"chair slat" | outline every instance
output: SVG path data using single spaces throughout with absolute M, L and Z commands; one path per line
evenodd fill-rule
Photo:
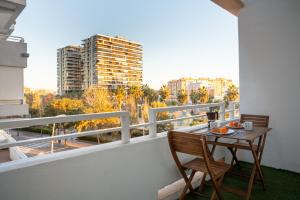
M 245 114 L 241 114 L 241 121 L 242 123 L 246 121 L 251 121 L 255 127 L 268 127 L 269 123 L 269 116 L 261 115 L 255 115 Z

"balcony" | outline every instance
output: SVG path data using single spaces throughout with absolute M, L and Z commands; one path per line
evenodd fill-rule
M 169 149 L 166 137 L 166 132 L 157 133 L 157 125 L 192 119 L 205 118 L 207 114 L 201 114 L 159 121 L 156 118 L 157 113 L 166 112 L 200 110 L 204 111 L 211 107 L 218 107 L 220 110 L 220 124 L 230 120 L 234 120 L 238 113 L 234 105 L 237 103 L 231 102 L 229 110 L 225 110 L 225 103 L 181 106 L 168 107 L 162 108 L 154 108 L 149 110 L 149 123 L 137 124 L 131 125 L 129 119 L 129 113 L 121 111 L 119 112 L 63 116 L 29 119 L 16 119 L 4 120 L 0 122 L 0 128 L 6 131 L 1 133 L 7 137 L 9 130 L 17 128 L 50 124 L 58 124 L 64 122 L 68 122 L 115 117 L 119 117 L 121 122 L 121 126 L 113 128 L 88 131 L 55 136 L 29 139 L 16 141 L 10 138 L 8 142 L 0 143 L 0 149 L 9 149 L 13 161 L 1 164 L 0 167 L 0 182 L 9 187 L 10 183 L 14 184 L 14 188 L 21 186 L 26 190 L 26 179 L 34 180 L 29 187 L 33 188 L 38 187 L 43 191 L 42 187 L 48 188 L 58 176 L 67 176 L 70 178 L 64 179 L 63 185 L 72 185 L 76 188 L 85 183 L 92 186 L 91 191 L 97 188 L 97 191 L 108 196 L 104 199 L 118 199 L 122 196 L 129 199 L 156 199 L 160 189 L 180 179 L 174 162 L 170 155 Z M 116 131 L 121 131 L 121 140 L 105 144 L 97 145 L 40 156 L 28 157 L 20 152 L 20 147 L 31 144 L 35 144 L 67 139 L 96 135 Z M 129 133 L 131 129 L 141 128 L 143 127 L 149 127 L 149 135 L 135 138 L 131 138 Z M 1 194 L 9 199 L 18 199 L 17 195 L 21 195 L 25 198 L 31 198 L 27 192 L 20 194 L 5 192 L 2 187 Z M 201 129 L 207 127 L 207 123 L 196 126 L 179 128 L 185 130 Z M 114 194 L 105 192 L 109 190 L 110 185 L 120 188 L 120 192 Z M 135 184 L 138 184 L 141 190 L 138 195 L 132 191 Z M 16 171 L 22 173 L 24 184 L 18 177 L 14 175 Z M 220 149 L 216 155 L 220 158 L 224 156 L 224 152 Z M 97 199 L 98 192 L 90 195 L 90 199 Z M 43 180 L 48 180 L 42 185 L 33 186 Z M 125 184 L 129 180 L 133 180 L 133 185 Z M 46 192 L 37 197 L 43 199 Z M 59 198 L 68 199 L 68 195 L 59 197 Z M 225 119 L 225 114 L 231 118 Z M 9 174 L 9 180 L 4 178 Z M 189 159 L 189 157 L 183 157 L 182 159 Z M 54 190 L 60 190 L 52 186 Z M 67 191 L 72 188 L 65 188 Z M 80 172 L 84 169 L 85 173 Z
M 1 199 L 60 200 L 73 200 L 92 199 L 114 200 L 118 199 L 133 200 L 149 200 L 158 199 L 163 194 L 165 198 L 159 199 L 176 199 L 182 186 L 181 177 L 170 154 L 165 132 L 157 133 L 157 125 L 202 117 L 204 116 L 189 116 L 161 121 L 156 120 L 155 115 L 159 112 L 169 112 L 177 110 L 204 109 L 214 106 L 220 107 L 220 123 L 236 119 L 233 103 L 226 111 L 224 104 L 220 104 L 194 105 L 153 109 L 149 110 L 149 123 L 130 125 L 128 112 L 104 113 L 31 119 L 13 119 L 0 121 L 1 134 L 5 136 L 0 145 L 0 149 L 4 149 L 4 158 L 11 161 L 0 164 L 0 189 Z M 252 199 L 300 199 L 299 186 L 300 159 L 298 155 L 300 138 L 299 129 L 300 110 L 298 105 L 300 100 L 299 91 L 299 65 L 300 39 L 299 12 L 300 6 L 297 1 L 264 0 L 260 1 L 243 0 L 243 8 L 230 7 L 231 0 L 225 1 L 219 0 L 215 2 L 225 2 L 223 7 L 238 16 L 240 79 L 240 113 L 269 114 L 272 131 L 267 143 L 262 162 L 265 174 L 267 181 L 267 191 L 265 192 L 255 185 Z M 106 118 L 109 117 L 120 117 L 121 126 L 108 129 L 95 130 L 56 136 L 15 141 L 7 136 L 10 129 L 30 126 Z M 113 131 L 121 131 L 121 140 L 105 144 L 97 145 L 27 158 L 20 150 L 20 146 L 45 142 L 52 145 L 52 141 L 106 133 Z M 149 128 L 149 135 L 131 138 L 129 133 L 131 129 L 143 127 Z M 228 153 L 222 148 L 217 148 L 215 159 L 227 159 Z M 240 180 L 225 178 L 225 184 L 242 185 Z M 247 161 L 251 161 L 247 153 L 240 153 L 239 158 L 246 162 L 242 164 L 247 167 Z M 205 124 L 197 126 L 179 128 L 185 131 L 206 128 Z M 11 89 L 6 87 L 0 94 L 10 95 Z M 4 75 L 0 80 L 5 80 L 1 85 L 7 85 L 8 79 Z M 195 186 L 199 183 L 202 176 L 198 174 Z M 186 161 L 191 158 L 183 155 L 180 160 Z M 11 72 L 11 77 L 18 76 L 20 72 Z M 235 197 L 225 194 L 225 199 L 235 199 Z M 15 98 L 12 100 L 20 102 L 22 98 Z M 229 118 L 225 119 L 225 113 L 229 113 Z M 190 195 L 187 199 L 198 199 Z M 21 88 L 23 83 L 15 83 Z M 206 193 L 212 189 L 208 186 Z

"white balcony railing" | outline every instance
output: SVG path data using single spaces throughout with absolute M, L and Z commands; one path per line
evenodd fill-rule
M 2 34 L 0 34 L 0 39 L 3 39 L 7 41 L 13 42 L 17 42 L 24 43 L 24 38 L 17 36 L 13 36 Z
M 173 119 L 162 120 L 158 121 L 156 115 L 161 112 L 170 112 L 187 110 L 196 109 L 202 110 L 212 108 L 219 107 L 220 122 L 226 121 L 225 116 L 226 113 L 229 113 L 229 120 L 235 120 L 235 113 L 238 109 L 235 108 L 235 105 L 239 102 L 229 102 L 229 109 L 225 111 L 225 104 L 223 101 L 222 103 L 202 104 L 195 105 L 175 106 L 169 107 L 153 108 L 149 109 L 149 123 L 130 125 L 130 119 L 129 112 L 122 111 L 93 114 L 85 114 L 39 118 L 25 119 L 11 119 L 0 121 L 0 129 L 11 129 L 52 124 L 67 122 L 74 122 L 78 121 L 99 119 L 115 117 L 119 117 L 121 122 L 121 126 L 119 127 L 95 130 L 81 132 L 47 137 L 30 139 L 17 141 L 13 142 L 4 143 L 0 144 L 0 149 L 8 148 L 36 143 L 52 141 L 56 140 L 76 138 L 84 136 L 89 136 L 96 135 L 118 131 L 122 132 L 121 133 L 121 143 L 125 144 L 130 142 L 130 130 L 133 129 L 143 127 L 149 127 L 149 137 L 152 138 L 157 136 L 157 125 L 164 124 L 176 121 L 180 121 L 189 119 L 202 118 L 206 116 L 205 114 L 199 115 L 195 115 L 186 117 L 182 117 Z M 202 126 L 206 127 L 207 125 Z

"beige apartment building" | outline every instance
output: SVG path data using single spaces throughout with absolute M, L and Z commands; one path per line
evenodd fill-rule
M 142 45 L 138 43 L 131 41 L 125 39 L 121 37 L 113 37 L 102 35 L 95 35 L 82 41 L 83 43 L 82 55 L 84 72 L 84 88 L 89 88 L 87 87 L 94 86 L 108 88 L 115 88 L 120 85 L 124 86 L 141 85 L 143 80 L 142 73 Z
M 216 99 L 223 99 L 224 96 L 228 87 L 233 84 L 231 80 L 223 78 L 218 78 L 214 79 L 210 78 L 181 78 L 181 79 L 169 81 L 167 85 L 170 90 L 170 93 L 171 99 L 175 100 L 177 97 L 177 92 L 180 90 L 185 90 L 189 96 L 191 92 L 197 90 L 201 87 L 205 87 L 208 91 L 210 96 L 212 96 Z
M 81 57 L 81 47 L 79 46 L 70 46 L 72 45 L 62 48 L 58 49 L 57 52 L 57 85 L 58 91 L 57 91 L 59 95 L 62 95 L 74 92 L 79 92 L 83 90 L 83 67 Z

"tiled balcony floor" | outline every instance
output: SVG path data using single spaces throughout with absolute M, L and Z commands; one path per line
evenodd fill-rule
M 300 174 L 295 173 L 282 170 L 278 170 L 273 168 L 263 167 L 263 170 L 267 186 L 267 191 L 263 191 L 260 183 L 257 181 L 252 192 L 251 199 L 256 200 L 300 200 Z M 223 185 L 236 187 L 243 189 L 247 187 L 246 181 L 238 177 L 228 176 L 224 180 Z M 242 198 L 229 193 L 224 193 L 224 199 L 231 200 L 239 200 L 244 198 Z M 196 200 L 205 199 L 207 198 L 188 195 L 185 200 Z M 205 193 L 210 195 L 212 190 L 210 186 L 206 186 Z M 243 163 L 244 168 L 250 166 L 247 164 Z

